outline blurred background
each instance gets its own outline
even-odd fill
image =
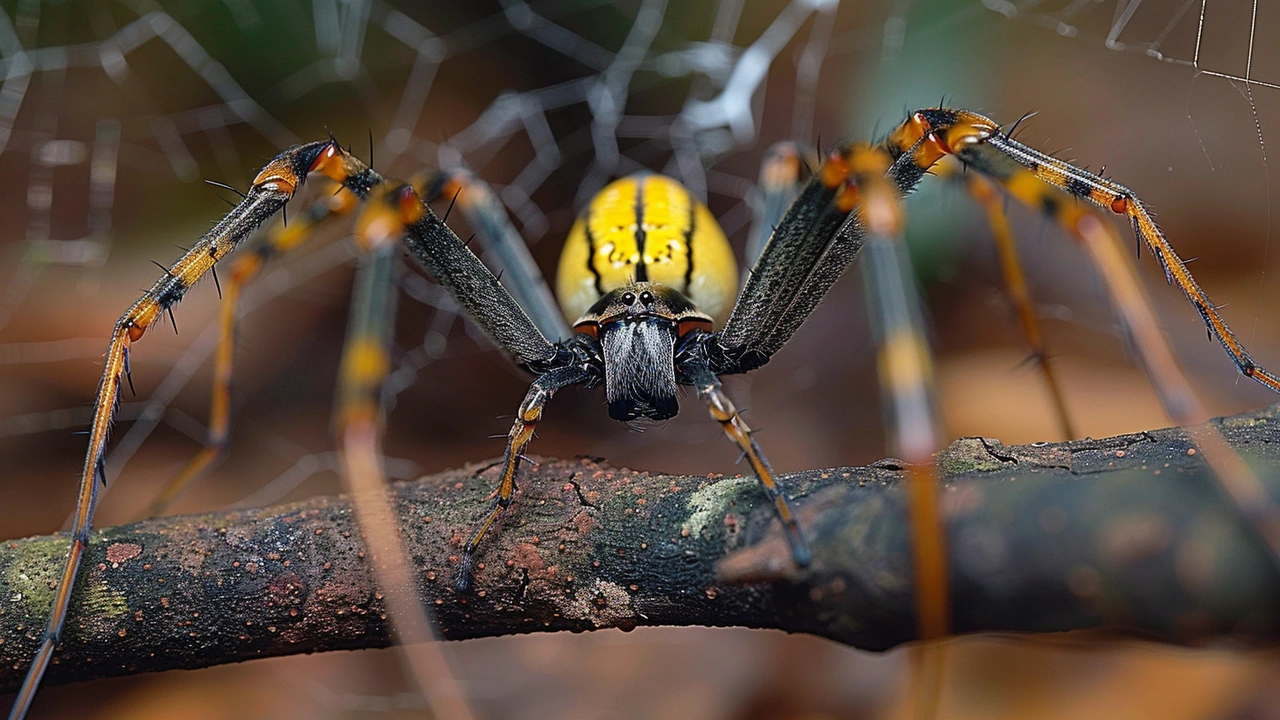
[[[461,162],[493,184],[548,276],[576,211],[608,180],[644,167],[674,174],[706,199],[740,253],[752,216],[760,157],[775,140],[834,143],[884,133],[910,109],[947,101],[1010,123],[1031,110],[1020,140],[1114,176],[1152,204],[1171,240],[1261,363],[1280,367],[1279,250],[1273,244],[1271,156],[1280,152],[1280,5],[1239,0],[887,0],[839,3],[832,0],[595,0],[399,3],[378,0],[64,1],[0,1],[0,406],[0,538],[53,532],[71,513],[102,352],[112,324],[165,265],[223,214],[228,193],[201,182],[206,178],[243,188],[279,148],[331,132],[390,176]],[[817,639],[743,630],[647,629],[470,641],[448,646],[459,676],[483,715],[534,718],[905,718],[911,693],[906,653],[864,654]],[[340,221],[295,254],[272,263],[244,298],[229,457],[177,503],[175,512],[270,503],[340,490],[328,423],[355,253]],[[1275,658],[1224,649],[1181,650],[1146,644],[979,637],[951,641],[941,703],[944,717],[1280,718]],[[1061,439],[1002,290],[994,250],[978,212],[954,188],[938,182],[911,199],[909,240],[932,326],[948,433],[1020,442]],[[424,712],[393,652],[367,651],[282,659],[45,689],[32,718],[415,717]],[[392,475],[407,478],[496,456],[527,381],[417,274],[405,274],[385,446]],[[769,366],[727,384],[779,470],[871,463],[885,454],[885,438],[860,272],[853,270]],[[130,522],[203,441],[218,294],[206,280],[175,310],[178,330],[159,323],[132,354],[136,396],[126,395],[108,457],[110,484],[96,524]],[[1011,207],[1038,306],[1079,433],[1099,437],[1168,424],[1126,349],[1099,282],[1069,239],[1033,215]],[[549,456],[595,455],[635,468],[682,473],[729,472],[738,454],[699,410],[639,434],[608,420],[599,392],[563,392],[549,408],[532,452]],[[1208,407],[1221,415],[1264,406],[1276,398],[1239,376],[1194,312],[1144,255],[1140,266],[1170,338]]]

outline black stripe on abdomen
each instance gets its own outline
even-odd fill
[[[587,268],[589,272],[594,278],[594,284],[598,294],[602,297],[605,293],[603,286],[602,277],[594,262],[597,250],[596,240],[592,233],[591,224],[594,201],[588,205],[584,221],[584,226],[585,236],[588,247],[586,262]]]
[[[694,267],[693,240],[696,229],[696,214],[697,202],[686,189],[685,193],[689,208],[689,215],[685,235],[686,254],[687,262],[685,274],[685,286],[683,291],[687,296],[690,291]]]
[[[639,282],[647,281],[647,265],[645,261],[645,251],[646,233],[644,227],[644,190],[645,180],[643,176],[636,178],[635,220],[636,227],[635,235],[638,257],[635,280]]]

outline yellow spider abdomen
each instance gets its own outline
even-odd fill
[[[737,263],[725,235],[710,211],[675,180],[661,175],[641,173],[618,180],[601,189],[571,229],[563,249],[557,274],[556,294],[567,320],[575,322],[605,293],[636,281],[658,282],[685,294],[699,309],[720,323],[727,317],[738,289]]]

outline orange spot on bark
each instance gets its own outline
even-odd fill
[[[141,554],[143,549],[141,545],[130,543],[113,543],[106,549],[106,557],[108,562],[115,563],[125,562],[137,557]]]
[[[584,535],[592,531],[596,527],[596,523],[592,515],[585,510],[577,512],[572,521],[573,526],[576,532],[580,535]]]
[[[539,574],[544,569],[545,564],[536,546],[530,543],[516,543],[513,548],[513,559],[516,565],[526,568],[532,574]]]

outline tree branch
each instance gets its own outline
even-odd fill
[[[461,543],[486,506],[497,468],[488,466],[449,472],[394,487],[409,555],[417,565],[421,592],[448,639],[531,632],[659,625],[734,625],[813,633],[856,647],[879,650],[913,640],[915,623],[900,467],[888,460],[870,467],[806,471],[782,478],[814,547],[814,565],[797,573],[769,507],[752,477],[678,477],[614,469],[592,460],[548,461],[528,470],[512,510],[482,548],[475,593],[461,598],[451,588]],[[1138,633],[1170,643],[1200,643],[1222,639],[1272,646],[1280,639],[1280,574],[1256,537],[1225,502],[1181,431],[1173,429],[1107,439],[1008,447],[991,440],[961,439],[938,456],[945,483],[956,631],[1048,632],[1092,627]],[[265,656],[387,645],[384,613],[346,497],[325,497],[266,509],[166,518],[102,530],[94,534],[50,683],[176,668],[194,668]],[[67,542],[64,537],[39,537],[0,543],[0,693],[16,688],[37,642]],[[1280,497],[1280,411],[1280,407],[1217,421],[1226,438],[1261,473],[1273,499]]]

